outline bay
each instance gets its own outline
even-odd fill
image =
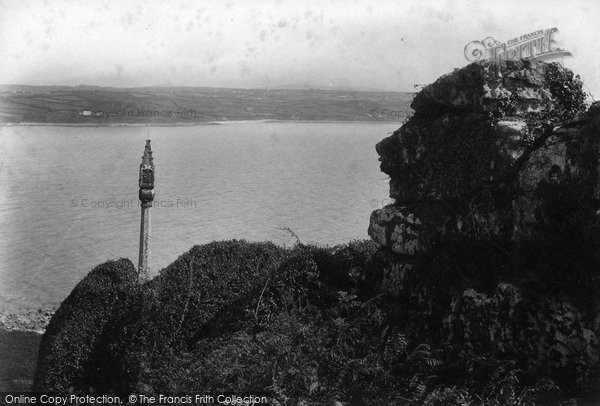
[[[138,200],[138,172],[146,136],[150,134],[156,168],[156,196],[152,214],[151,266],[152,276],[196,244],[233,238],[293,245],[296,240],[287,229],[292,230],[302,242],[332,245],[368,238],[367,230],[370,212],[388,202],[388,177],[380,171],[374,145],[398,127],[398,123],[349,123],[240,122],[228,124],[181,127],[104,126],[94,127],[52,126],[0,126],[0,303],[7,310],[56,306],[93,267],[107,260],[125,257],[137,265],[140,212]]]

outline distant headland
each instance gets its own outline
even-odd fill
[[[410,114],[410,103],[414,94],[406,92],[300,89],[240,89],[193,87],[159,87],[123,88],[88,86],[50,86],[0,85],[0,124],[25,124],[32,125],[49,124],[94,126],[105,125],[193,125],[223,122],[259,120],[278,121],[315,121],[388,122],[401,121]]]

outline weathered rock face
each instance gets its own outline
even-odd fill
[[[554,98],[547,83],[546,74],[547,64],[533,60],[528,61],[473,63],[464,68],[443,76],[433,84],[425,88],[416,96],[412,106],[416,112],[423,113],[437,108],[441,112],[451,110],[478,113],[495,112],[503,108],[505,101],[513,99],[518,100],[517,115],[530,111],[537,111],[549,108],[554,102]]]
[[[378,278],[380,290],[390,294],[420,317],[413,325],[418,334],[428,334],[441,344],[454,346],[462,351],[488,351],[516,358],[560,374],[583,377],[599,370],[600,300],[577,303],[577,283],[586,288],[600,277],[598,265],[600,246],[597,210],[600,206],[600,104],[595,104],[585,113],[580,81],[571,72],[555,64],[532,61],[475,63],[442,77],[421,91],[413,101],[414,116],[399,129],[376,145],[382,171],[390,176],[390,196],[396,203],[373,211],[368,233],[380,246],[390,265],[383,268]],[[576,384],[583,386],[588,384],[581,379]]]
[[[528,132],[525,119],[532,112],[553,110],[554,101],[548,87],[543,85],[547,64],[537,62],[521,62],[508,64],[473,64],[439,79],[416,96],[412,106],[415,112],[411,120],[391,136],[377,144],[376,149],[381,157],[381,170],[392,177],[390,196],[401,201],[459,199],[483,197],[494,187],[499,187],[530,143],[532,135]]]
[[[396,200],[396,204],[373,212],[369,232],[374,240],[398,253],[406,253],[401,247],[409,243],[401,238],[415,239],[415,234],[406,234],[396,222],[407,215],[420,223],[426,221],[418,215],[425,205],[433,206],[430,210],[447,212],[446,218],[435,221],[433,226],[444,234],[454,232],[475,234],[481,231],[517,239],[531,235],[532,228],[540,219],[536,217],[540,202],[535,195],[539,184],[572,181],[590,182],[590,187],[598,191],[597,172],[591,165],[590,156],[597,153],[596,142],[588,136],[595,131],[595,123],[600,120],[600,115],[593,110],[579,122],[568,127],[553,129],[547,116],[564,111],[561,101],[552,94],[548,64],[534,61],[496,63],[475,63],[439,79],[416,96],[412,106],[415,110],[414,116],[396,132],[375,145],[381,161],[381,170],[390,176],[390,197]],[[418,237],[427,239],[432,236],[429,229]],[[566,72],[563,68],[552,66],[559,73]]]

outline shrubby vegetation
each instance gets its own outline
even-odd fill
[[[510,359],[497,359],[491,352],[457,356],[457,348],[440,348],[426,336],[416,337],[406,329],[407,310],[395,305],[396,301],[366,288],[372,283],[364,278],[383,261],[372,241],[357,241],[346,245],[326,248],[300,244],[293,248],[281,248],[269,243],[248,243],[241,241],[223,241],[195,247],[161,272],[157,278],[141,286],[132,283],[133,267],[127,260],[106,263],[93,270],[75,289],[56,314],[45,335],[34,389],[64,392],[192,392],[224,391],[266,393],[282,404],[296,404],[300,401],[331,403],[336,400],[358,404],[460,404],[523,405],[556,398],[561,391],[552,381]]]
[[[96,367],[91,362],[91,355],[102,340],[102,333],[114,316],[117,309],[126,298],[137,280],[137,274],[132,263],[125,258],[118,261],[110,261],[96,267],[78,284],[63,302],[52,318],[42,339],[40,346],[37,368],[34,380],[35,391],[69,392],[75,388],[88,388],[88,373]]]

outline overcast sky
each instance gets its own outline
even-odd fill
[[[86,1],[15,1],[0,0],[0,83],[8,84],[134,86],[166,85],[232,87],[264,87],[285,85],[350,87],[392,90],[412,90],[414,84],[430,83],[440,75],[467,64],[463,51],[466,43],[490,36],[501,42],[540,29],[557,27],[559,44],[573,53],[574,57],[565,59],[563,63],[581,75],[588,91],[600,99],[600,4],[597,0],[493,1],[326,1],[257,1],[241,0],[219,1]]]

